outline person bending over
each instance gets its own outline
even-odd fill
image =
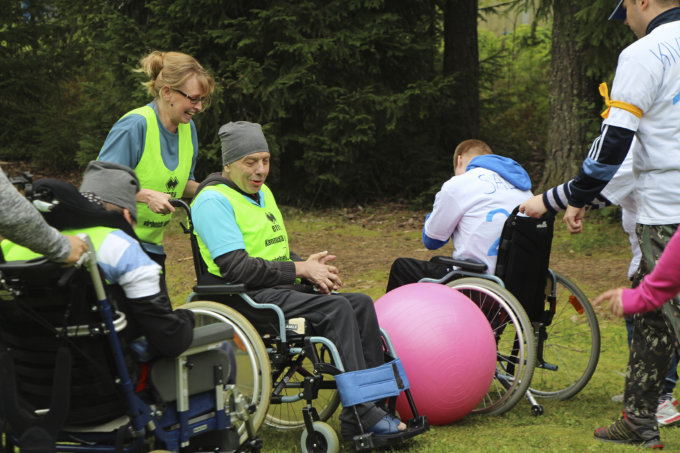
[[[454,176],[443,184],[435,199],[432,211],[426,218],[422,234],[423,244],[430,250],[441,249],[451,238],[454,247],[453,259],[472,259],[486,264],[488,273],[494,273],[498,251],[499,240],[505,220],[516,206],[531,197],[531,181],[525,170],[516,161],[492,153],[491,148],[483,141],[471,139],[462,142],[456,147],[453,158]],[[392,263],[387,286],[387,291],[409,283],[414,283],[423,278],[441,278],[452,270],[448,265],[411,258],[398,258]]]

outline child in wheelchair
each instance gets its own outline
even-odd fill
[[[48,359],[50,345],[44,352],[45,332],[58,331],[67,319],[87,319],[81,312],[91,311],[76,298],[90,294],[82,280],[70,282],[76,268],[55,280],[52,275],[62,270],[48,262],[41,268],[37,253],[6,240],[0,243],[2,257],[7,264],[1,286],[10,284],[1,292],[3,319],[0,334],[2,341],[2,415],[12,428],[23,451],[56,451],[54,442],[63,438],[62,426],[95,426],[127,413],[132,419],[131,431],[118,432],[114,450],[94,445],[102,439],[96,436],[89,451],[137,451],[148,427],[154,432],[157,446],[174,450],[192,442],[192,451],[201,451],[201,445],[212,445],[208,451],[234,451],[244,439],[233,433],[226,410],[219,410],[230,400],[227,410],[236,408],[238,392],[232,393],[228,385],[234,372],[233,362],[224,348],[224,341],[233,336],[233,330],[226,326],[194,330],[194,314],[188,310],[173,310],[167,295],[160,287],[160,267],[144,253],[132,230],[136,217],[135,195],[139,190],[139,181],[132,169],[113,163],[91,161],[85,172],[80,194],[72,185],[55,180],[38,180],[34,189],[38,199],[41,193],[51,201],[43,203],[44,215],[50,224],[70,234],[87,233],[96,254],[97,267],[107,282],[107,293],[115,303],[116,322],[100,329],[94,320],[78,327],[68,327],[66,336],[91,337],[102,333],[110,338],[111,351],[101,351],[102,344],[73,339],[56,341],[56,359]],[[30,272],[31,266],[49,271],[43,278],[67,289],[55,288],[55,294],[68,290],[66,307],[31,296],[34,288],[21,286],[22,266]],[[27,360],[54,364],[55,376],[52,397],[38,386],[52,375],[26,364]],[[7,315],[15,315],[16,319],[26,318],[27,326],[37,326],[44,336],[32,339],[33,332],[22,332]],[[254,438],[245,422],[247,441],[242,443],[253,451],[259,450],[260,441]],[[18,310],[10,304],[17,297],[32,297],[31,304]],[[44,408],[49,402],[50,408],[46,416],[25,411],[24,407]],[[49,432],[49,441],[31,434],[37,425]],[[70,441],[87,439],[87,434],[68,434]],[[12,394],[15,386],[23,390],[20,401]],[[247,408],[241,407],[240,419],[248,420]],[[111,330],[122,331],[112,341]],[[116,349],[125,357],[117,363]],[[110,311],[108,304],[96,311]],[[95,395],[102,400],[92,401],[89,395]],[[72,355],[75,369],[69,370]],[[152,411],[149,403],[159,404]],[[33,346],[36,341],[44,345]]]
[[[186,349],[191,342],[194,323],[193,314],[186,310],[173,310],[169,298],[160,288],[160,267],[145,254],[137,241],[122,229],[99,226],[92,226],[86,230],[93,239],[99,263],[107,282],[117,285],[117,300],[123,311],[127,313],[129,325],[125,332],[133,339],[143,335],[156,354],[167,357],[174,357]],[[139,182],[134,172],[129,168],[113,163],[93,161],[87,167],[80,190],[86,199],[78,197],[76,192],[67,197],[77,203],[79,199],[89,209],[99,210],[101,214],[110,218],[121,218],[132,228],[136,222],[137,208],[134,195],[139,191]],[[40,255],[26,248],[6,240],[1,243],[2,252],[6,261],[15,261],[32,259]],[[63,190],[73,189],[69,184],[61,183]],[[125,224],[121,222],[120,227],[126,228]]]

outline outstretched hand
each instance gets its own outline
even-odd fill
[[[330,255],[326,250],[309,256],[305,262],[295,262],[296,268],[296,273],[298,277],[304,277],[313,283],[319,291],[327,294],[338,289],[342,286],[342,282],[339,277],[337,268],[327,263],[335,259],[336,255]]]
[[[624,288],[620,287],[620,288],[613,289],[606,291],[598,296],[593,300],[593,305],[598,305],[605,301],[609,301],[609,307],[611,311],[615,316],[622,317],[625,315],[624,310],[622,302],[622,296]]]
[[[547,212],[547,208],[546,208],[542,198],[542,193],[534,196],[528,200],[522,203],[519,208],[519,212],[533,218],[539,218]]]

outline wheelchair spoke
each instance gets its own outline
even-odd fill
[[[306,403],[301,397],[305,377],[315,376],[314,367],[310,358],[305,355],[301,355],[290,359],[276,373],[286,378],[285,386],[277,386],[277,393],[272,400],[265,422],[269,426],[279,429],[296,429],[304,427],[304,423],[302,410]],[[318,396],[313,402],[321,420],[325,421],[334,413],[340,402],[339,397],[333,381],[329,376],[324,375],[317,383],[319,387]],[[328,356],[323,345],[317,345],[317,356],[322,360],[327,360]]]
[[[474,409],[472,413],[493,414],[501,414],[511,409],[523,396],[530,382],[535,362],[535,346],[532,326],[519,302],[506,290],[495,283],[479,278],[461,278],[447,284],[465,295],[478,305],[487,318],[493,331],[497,346],[497,366],[495,376],[488,391],[482,402]]]
[[[588,382],[595,370],[599,358],[600,338],[597,318],[588,299],[574,283],[558,273],[554,271],[555,281],[555,313],[550,324],[541,327],[539,332],[538,351],[539,362],[550,366],[537,366],[531,385],[531,390],[534,396],[559,399],[566,399],[578,393]],[[551,293],[553,285],[550,275],[547,287]]]

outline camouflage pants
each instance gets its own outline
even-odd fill
[[[678,347],[678,327],[680,323],[680,298],[676,297],[657,310],[633,316],[633,333],[626,375],[624,398],[624,410],[634,423],[643,426],[657,426],[655,415],[659,398],[662,392],[665,378],[668,371],[674,350]],[[679,225],[663,225],[653,226],[637,224],[636,231],[642,253],[642,260],[634,278],[634,287],[647,274],[651,272],[670,239],[677,229]]]

